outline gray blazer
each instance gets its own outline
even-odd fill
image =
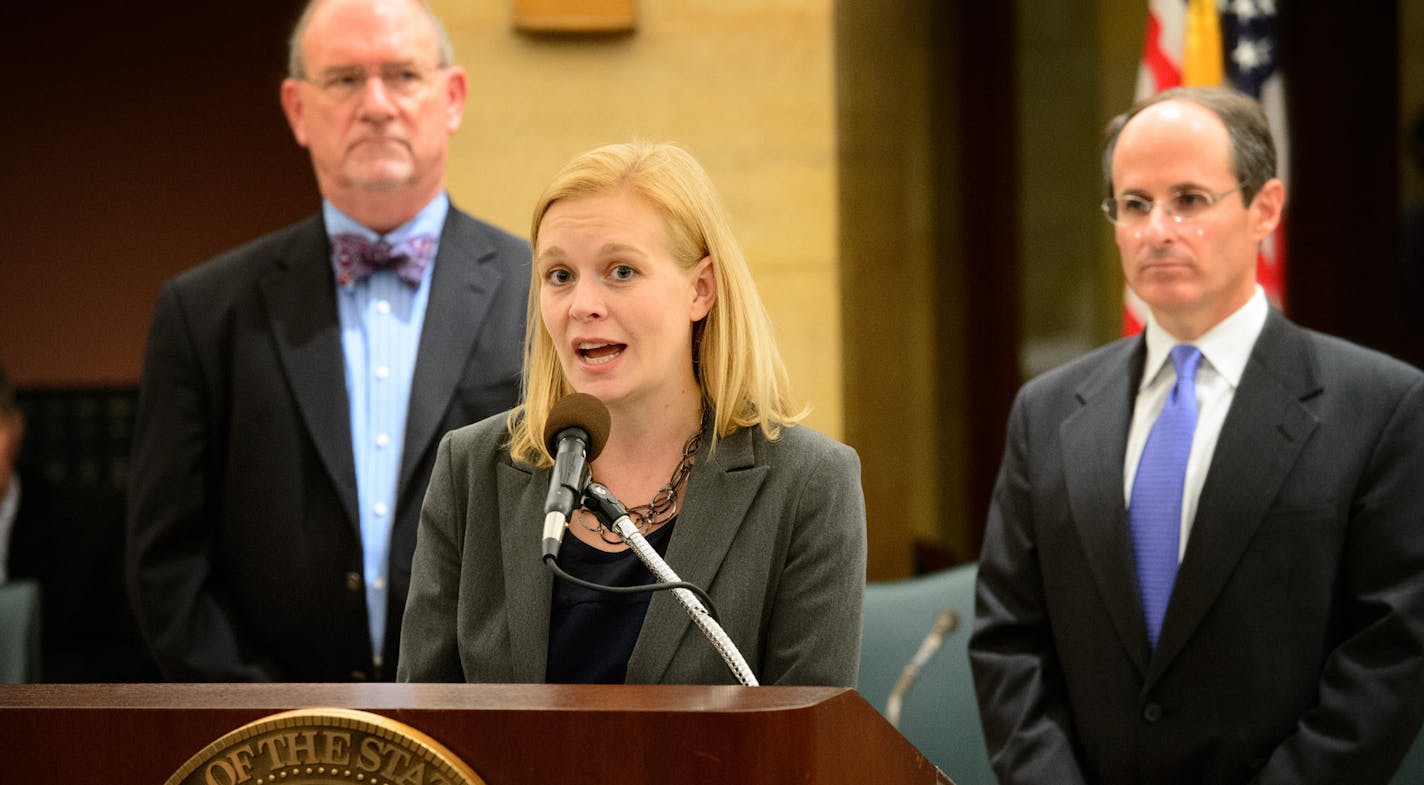
[[[709,592],[726,631],[763,684],[852,686],[858,669],[866,552],[864,505],[858,455],[850,448],[805,427],[792,427],[771,443],[756,429],[740,429],[719,442],[709,457],[706,438],[690,477],[666,558],[675,573]],[[506,418],[502,414],[450,433],[442,440],[420,521],[397,678],[402,681],[541,683],[545,679],[553,575],[541,561],[543,506],[551,472],[514,465],[506,448]],[[627,683],[709,684],[736,683],[727,666],[668,591],[654,594],[628,666]]]
[[[1424,709],[1424,374],[1383,355],[1298,327],[1273,310],[1251,353],[1210,463],[1194,523],[1155,651],[1148,644],[1134,570],[1123,490],[1125,444],[1145,354],[1141,338],[1118,341],[1026,384],[1015,404],[980,563],[976,626],[969,650],[989,749],[1002,785],[1095,783],[1099,785],[1386,783],[1412,741]]]

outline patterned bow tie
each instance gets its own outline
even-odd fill
[[[362,280],[378,269],[392,269],[406,283],[412,287],[419,287],[424,269],[430,264],[436,244],[436,237],[429,235],[418,235],[410,237],[394,245],[383,242],[372,242],[358,234],[338,234],[332,238],[331,259],[338,283],[342,286]]]

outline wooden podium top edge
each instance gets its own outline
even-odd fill
[[[279,710],[323,706],[368,709],[558,711],[575,704],[586,710],[617,712],[703,711],[726,712],[778,711],[810,707],[855,690],[842,687],[757,687],[723,686],[412,684],[226,684],[54,684],[0,685],[0,709],[158,709],[213,708]]]

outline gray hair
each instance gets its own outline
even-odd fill
[[[1118,137],[1127,123],[1143,110],[1153,105],[1174,100],[1196,104],[1214,113],[1223,123],[1229,135],[1233,171],[1240,187],[1243,204],[1248,204],[1263,185],[1276,175],[1277,155],[1268,120],[1259,102],[1231,88],[1223,87],[1176,87],[1152,95],[1138,101],[1128,111],[1113,118],[1107,126],[1102,164],[1106,191],[1109,197],[1113,196],[1112,159]]]
[[[297,80],[305,79],[307,75],[301,47],[301,40],[316,9],[323,0],[309,0],[299,17],[288,41],[289,50],[288,77]],[[437,37],[437,67],[446,68],[454,63],[454,51],[447,32],[442,22],[427,3],[423,0],[417,1],[435,29]]]

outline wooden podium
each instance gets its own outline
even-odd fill
[[[655,686],[360,684],[136,684],[128,685],[0,685],[0,783],[106,783],[110,785],[161,785],[199,751],[245,724],[290,709],[339,708],[366,710],[403,723],[443,745],[491,785],[668,785],[688,783],[881,783],[951,783],[853,690],[844,688]]]

